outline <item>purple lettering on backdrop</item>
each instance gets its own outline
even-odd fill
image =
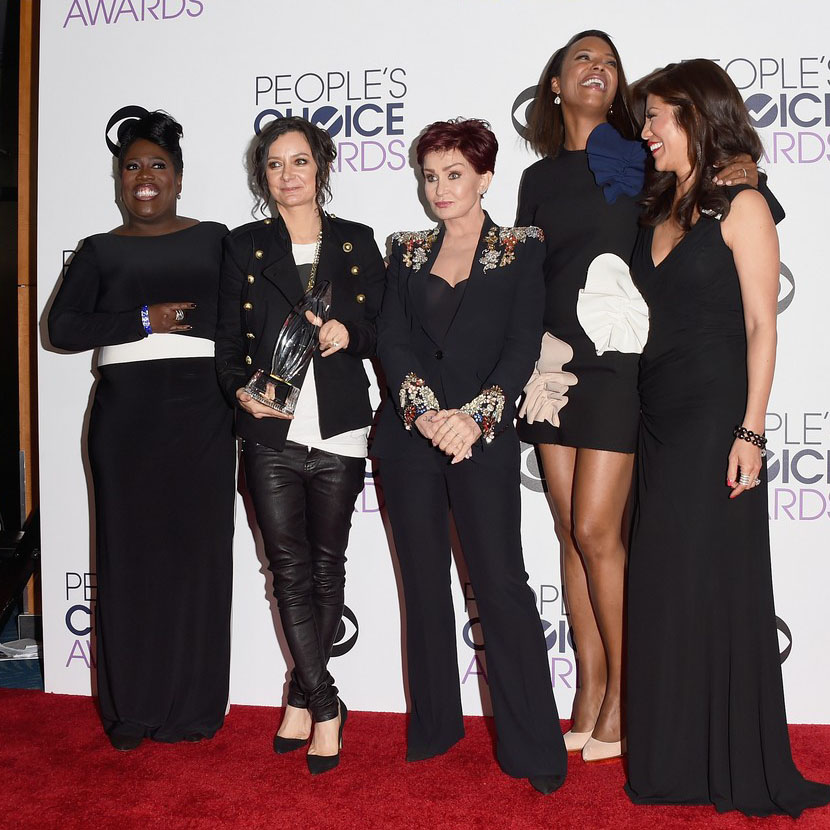
[[[486,670],[477,653],[474,655],[462,679],[462,685],[466,683],[467,679],[471,676],[482,677],[486,683],[488,682],[487,677]]]
[[[798,155],[799,163],[813,163],[821,161],[825,158],[825,143],[823,137],[819,134],[808,131],[803,131],[798,134]],[[814,141],[813,150],[814,156],[807,159],[805,144],[808,138]]]
[[[386,163],[389,169],[396,171],[403,169],[407,162],[406,155],[401,152],[396,152],[393,147],[398,147],[402,150],[405,150],[405,142],[399,139],[395,139],[389,143],[388,149],[390,158],[395,157],[400,161],[396,166],[390,161]]]
[[[338,145],[338,172],[342,171],[344,162],[348,165],[351,170],[357,172],[358,168],[352,162],[358,157],[360,150],[359,146],[353,142],[340,142]],[[344,151],[348,148],[352,153],[347,157]]]
[[[71,19],[80,19],[83,23],[85,27],[89,25],[84,15],[80,4],[80,0],[73,0],[62,28],[66,28],[66,27]]]
[[[562,682],[558,685],[563,685],[569,689],[573,688],[572,684],[567,679],[573,674],[574,666],[570,659],[562,657],[553,657],[551,661],[551,675],[553,688],[557,688],[557,680]],[[560,666],[559,664],[564,664],[564,672]]]
[[[155,12],[158,6],[162,4],[162,0],[156,0],[150,5],[144,5],[142,11],[142,19],[145,19],[148,14],[155,20],[159,19]]]
[[[178,11],[174,14],[168,14],[168,0],[163,0],[162,12],[162,16],[164,20],[171,19],[175,19],[183,14],[186,6],[186,0],[178,0],[180,7]]]
[[[386,154],[384,146],[379,142],[371,140],[361,142],[361,168],[364,172],[369,171],[375,171],[383,167],[386,159]],[[373,166],[369,166],[367,159],[367,148],[371,146],[377,148],[380,152],[380,160]]]
[[[131,14],[135,22],[140,22],[140,18],[133,5],[132,0],[121,0],[121,2],[113,22],[117,23],[122,14]]]
[[[189,0],[190,6],[194,6],[199,9],[196,11],[191,11],[191,7],[187,9],[187,15],[191,17],[197,17],[201,15],[204,10],[204,5],[202,0]]]
[[[86,668],[95,668],[95,662],[92,656],[90,641],[86,640],[86,648],[81,640],[76,640],[73,644],[70,653],[66,662],[65,667],[69,667],[72,660],[81,660],[84,664]]]

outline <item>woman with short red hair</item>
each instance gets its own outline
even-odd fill
[[[408,675],[411,706],[407,760],[423,760],[446,752],[464,735],[451,586],[450,510],[464,551],[485,642],[488,681],[496,727],[498,762],[508,775],[527,778],[544,795],[556,790],[565,779],[566,756],[554,701],[543,633],[523,562],[520,533],[519,442],[514,428],[515,402],[538,357],[544,296],[542,232],[536,227],[498,227],[482,209],[481,200],[492,179],[498,144],[486,121],[460,119],[429,125],[417,144],[417,160],[423,174],[425,196],[441,225],[429,230],[394,234],[378,336],[378,350],[391,394],[382,414],[371,453],[380,460],[380,475],[400,566],[406,605]]]

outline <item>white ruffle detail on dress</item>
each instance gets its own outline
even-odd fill
[[[573,359],[573,350],[569,344],[546,332],[542,338],[540,356],[529,380],[524,388],[525,397],[518,413],[519,417],[525,417],[529,423],[546,420],[556,427],[560,424],[558,413],[568,403],[567,390],[578,382],[576,375],[563,369],[564,364]]]
[[[577,317],[583,329],[595,345],[597,356],[609,351],[641,354],[647,340],[649,328],[648,306],[633,282],[627,265],[618,255],[610,253],[603,253],[595,258],[589,267],[584,288],[580,290],[577,302]]]

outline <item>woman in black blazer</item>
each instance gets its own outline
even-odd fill
[[[259,135],[254,148],[254,186],[264,211],[273,199],[277,216],[237,228],[226,238],[220,292],[216,353],[218,375],[226,397],[237,407],[236,432],[243,440],[243,464],[274,582],[283,630],[294,662],[284,716],[274,740],[274,751],[284,753],[303,747],[314,731],[307,758],[311,773],[325,772],[337,765],[346,708],[339,699],[327,665],[344,606],[345,554],[355,500],[363,487],[368,428],[372,418],[363,359],[374,354],[376,339],[375,321],[383,291],[383,263],[371,228],[324,214],[323,210],[335,148],[327,132],[298,117],[273,120]],[[270,367],[272,350],[284,321],[309,285],[326,280],[332,285],[330,319],[319,330],[320,345],[300,383],[301,392],[293,419],[259,403],[243,390],[255,369]]]
[[[417,157],[425,178],[425,195],[443,224],[434,230],[394,234],[378,337],[378,350],[392,395],[382,414],[371,454],[380,459],[380,475],[401,569],[406,604],[408,673],[412,712],[408,736],[407,760],[422,760],[445,752],[464,735],[450,583],[450,509],[463,547],[484,635],[488,679],[496,725],[498,762],[509,776],[528,777],[535,788],[547,795],[564,782],[566,765],[541,624],[524,567],[520,535],[519,443],[514,428],[515,402],[538,357],[544,296],[542,235],[537,227],[501,228],[482,210],[481,199],[492,178],[498,142],[486,123],[473,119],[430,124],[418,142]]]

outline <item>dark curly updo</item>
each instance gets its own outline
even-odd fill
[[[180,141],[183,135],[183,129],[179,123],[164,111],[156,110],[140,118],[125,120],[118,129],[118,141],[119,145],[118,160],[119,171],[122,171],[130,146],[137,140],[144,139],[162,148],[171,156],[175,172],[181,176],[183,169],[183,160]]]

